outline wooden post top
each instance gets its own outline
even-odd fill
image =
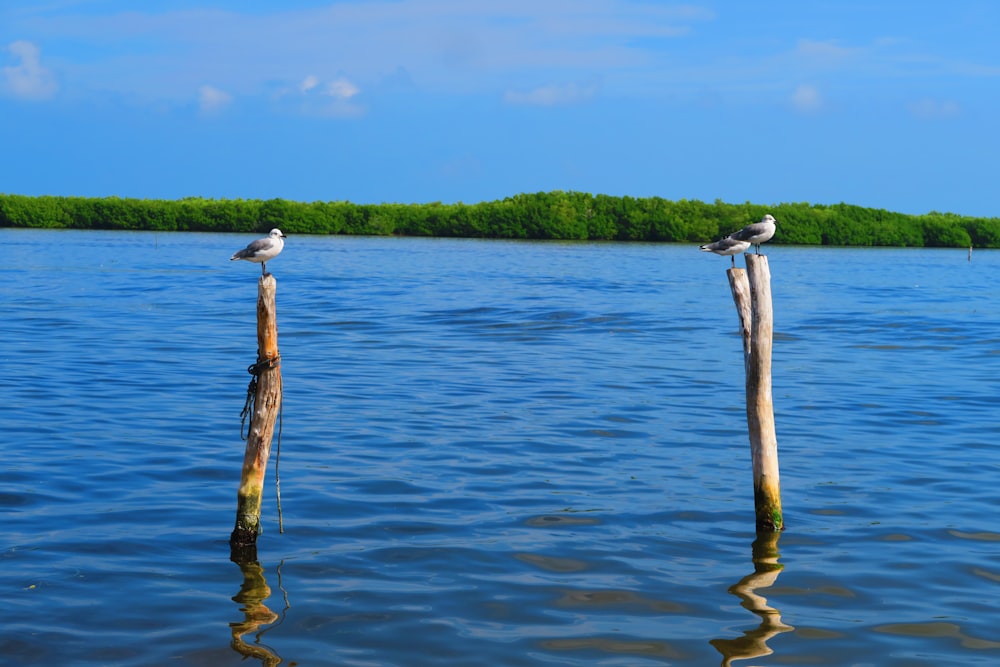
[[[272,274],[265,274],[259,279],[258,288],[257,315],[257,329],[259,362],[265,360],[273,360],[278,358],[276,306],[276,280]]]

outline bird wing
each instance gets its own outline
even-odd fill
[[[745,241],[753,237],[761,234],[767,232],[767,225],[762,223],[755,223],[745,227],[737,232],[733,233],[730,238],[740,241]]]
[[[253,257],[259,254],[264,253],[272,249],[275,245],[271,238],[264,238],[262,239],[258,239],[252,242],[241,252],[243,257]]]

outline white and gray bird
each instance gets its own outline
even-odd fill
[[[710,252],[723,256],[730,256],[733,265],[735,268],[735,255],[745,252],[750,246],[750,241],[737,240],[730,236],[709,244],[699,246],[701,251]]]
[[[233,254],[230,260],[244,260],[262,264],[262,275],[266,275],[266,262],[276,257],[283,249],[285,237],[279,229],[275,228],[270,231],[268,237],[253,241],[243,249]]]
[[[772,215],[766,214],[760,222],[751,224],[732,234],[728,237],[737,241],[746,241],[755,246],[756,254],[760,254],[760,245],[765,242],[769,241],[775,233],[776,229],[776,221]]]

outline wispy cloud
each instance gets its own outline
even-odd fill
[[[352,100],[361,93],[360,88],[351,81],[345,77],[339,77],[325,85],[321,90],[321,95],[326,100],[308,107],[313,113],[324,116],[338,118],[356,118],[367,114],[367,107]]]
[[[3,68],[0,80],[0,90],[14,97],[27,100],[43,100],[52,98],[58,90],[58,86],[52,72],[41,64],[41,51],[34,43],[27,41],[15,41],[7,46],[4,50],[13,56],[17,63]]]
[[[821,91],[836,90],[840,100],[860,91],[887,90],[896,81],[902,87],[917,77],[975,76],[997,78],[996,68],[944,59],[930,45],[870,36],[860,41],[855,35],[812,38],[807,31],[764,41],[733,37],[731,22],[724,25],[713,11],[696,5],[637,0],[511,0],[501,3],[480,3],[463,0],[368,0],[364,2],[325,2],[300,10],[301,3],[243,10],[236,2],[210,4],[234,9],[184,9],[192,3],[157,3],[119,12],[120,2],[71,4],[48,12],[44,4],[22,12],[7,31],[30,36],[35,43],[59,42],[82,46],[88,56],[75,59],[67,48],[59,51],[59,82],[79,95],[114,95],[156,103],[185,104],[206,81],[241,103],[274,103],[283,113],[359,116],[387,90],[430,96],[486,95],[512,105],[558,106],[585,103],[599,94],[662,97],[699,103],[706,90],[740,104],[783,99],[790,109],[808,113],[830,108]],[[8,95],[41,98],[55,94],[56,80],[36,50],[18,51],[12,67],[4,68],[0,84]]]
[[[353,99],[361,93],[360,87],[346,76],[340,75],[330,81],[325,81],[315,74],[309,74],[295,86],[280,87],[272,97],[286,112],[295,112],[307,115],[340,118],[355,118],[367,114],[367,108]]]
[[[864,49],[857,47],[850,47],[842,46],[837,40],[821,40],[799,39],[795,49],[795,55],[800,58],[809,58],[813,64],[819,63],[824,64],[841,64],[864,53]]]
[[[815,86],[802,84],[798,86],[793,92],[790,99],[792,106],[796,111],[806,113],[813,113],[822,110],[824,106],[824,101],[819,91]]]
[[[213,115],[220,112],[231,104],[233,99],[231,94],[210,85],[204,85],[199,88],[199,108],[202,113],[208,115]]]
[[[917,118],[924,120],[944,119],[956,117],[960,115],[961,111],[960,105],[956,102],[948,100],[940,100],[928,97],[914,101],[907,105],[911,114]]]
[[[355,84],[343,77],[341,77],[326,86],[325,94],[331,97],[342,100],[348,100],[360,93],[360,89]]]
[[[307,93],[315,88],[319,85],[320,81],[318,77],[314,75],[308,75],[299,85],[298,90],[303,94]]]
[[[596,95],[598,88],[596,84],[587,84],[569,83],[567,84],[554,84],[546,85],[527,91],[507,91],[504,95],[504,101],[509,104],[516,105],[551,106],[565,105],[581,103],[590,100]]]
[[[656,50],[714,18],[713,12],[690,5],[671,5],[630,0],[557,0],[540,4],[534,0],[512,0],[502,3],[471,3],[460,0],[375,0],[368,2],[334,2],[302,11],[278,8],[265,13],[200,9],[144,12],[141,8],[105,15],[66,11],[48,13],[41,9],[31,18],[32,34],[94,45],[88,60],[66,63],[76,90],[104,91],[164,100],[181,100],[206,79],[239,96],[264,95],[278,87],[319,93],[324,81],[334,81],[342,74],[358,88],[374,88],[404,67],[417,90],[430,94],[502,94],[515,80],[526,75],[536,82],[584,80],[620,71],[656,68]],[[326,92],[343,98],[343,86]]]

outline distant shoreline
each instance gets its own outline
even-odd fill
[[[166,231],[265,232],[276,227],[287,233],[443,237],[658,242],[705,242],[719,239],[770,212],[778,221],[778,229],[771,244],[856,246],[1000,248],[1000,218],[982,218],[935,212],[913,215],[843,204],[784,203],[769,205],[663,199],[658,197],[639,198],[556,191],[517,195],[500,200],[479,203],[357,204],[348,201],[298,202],[281,199],[255,200],[186,198],[178,200],[33,196],[0,193],[0,227]]]

